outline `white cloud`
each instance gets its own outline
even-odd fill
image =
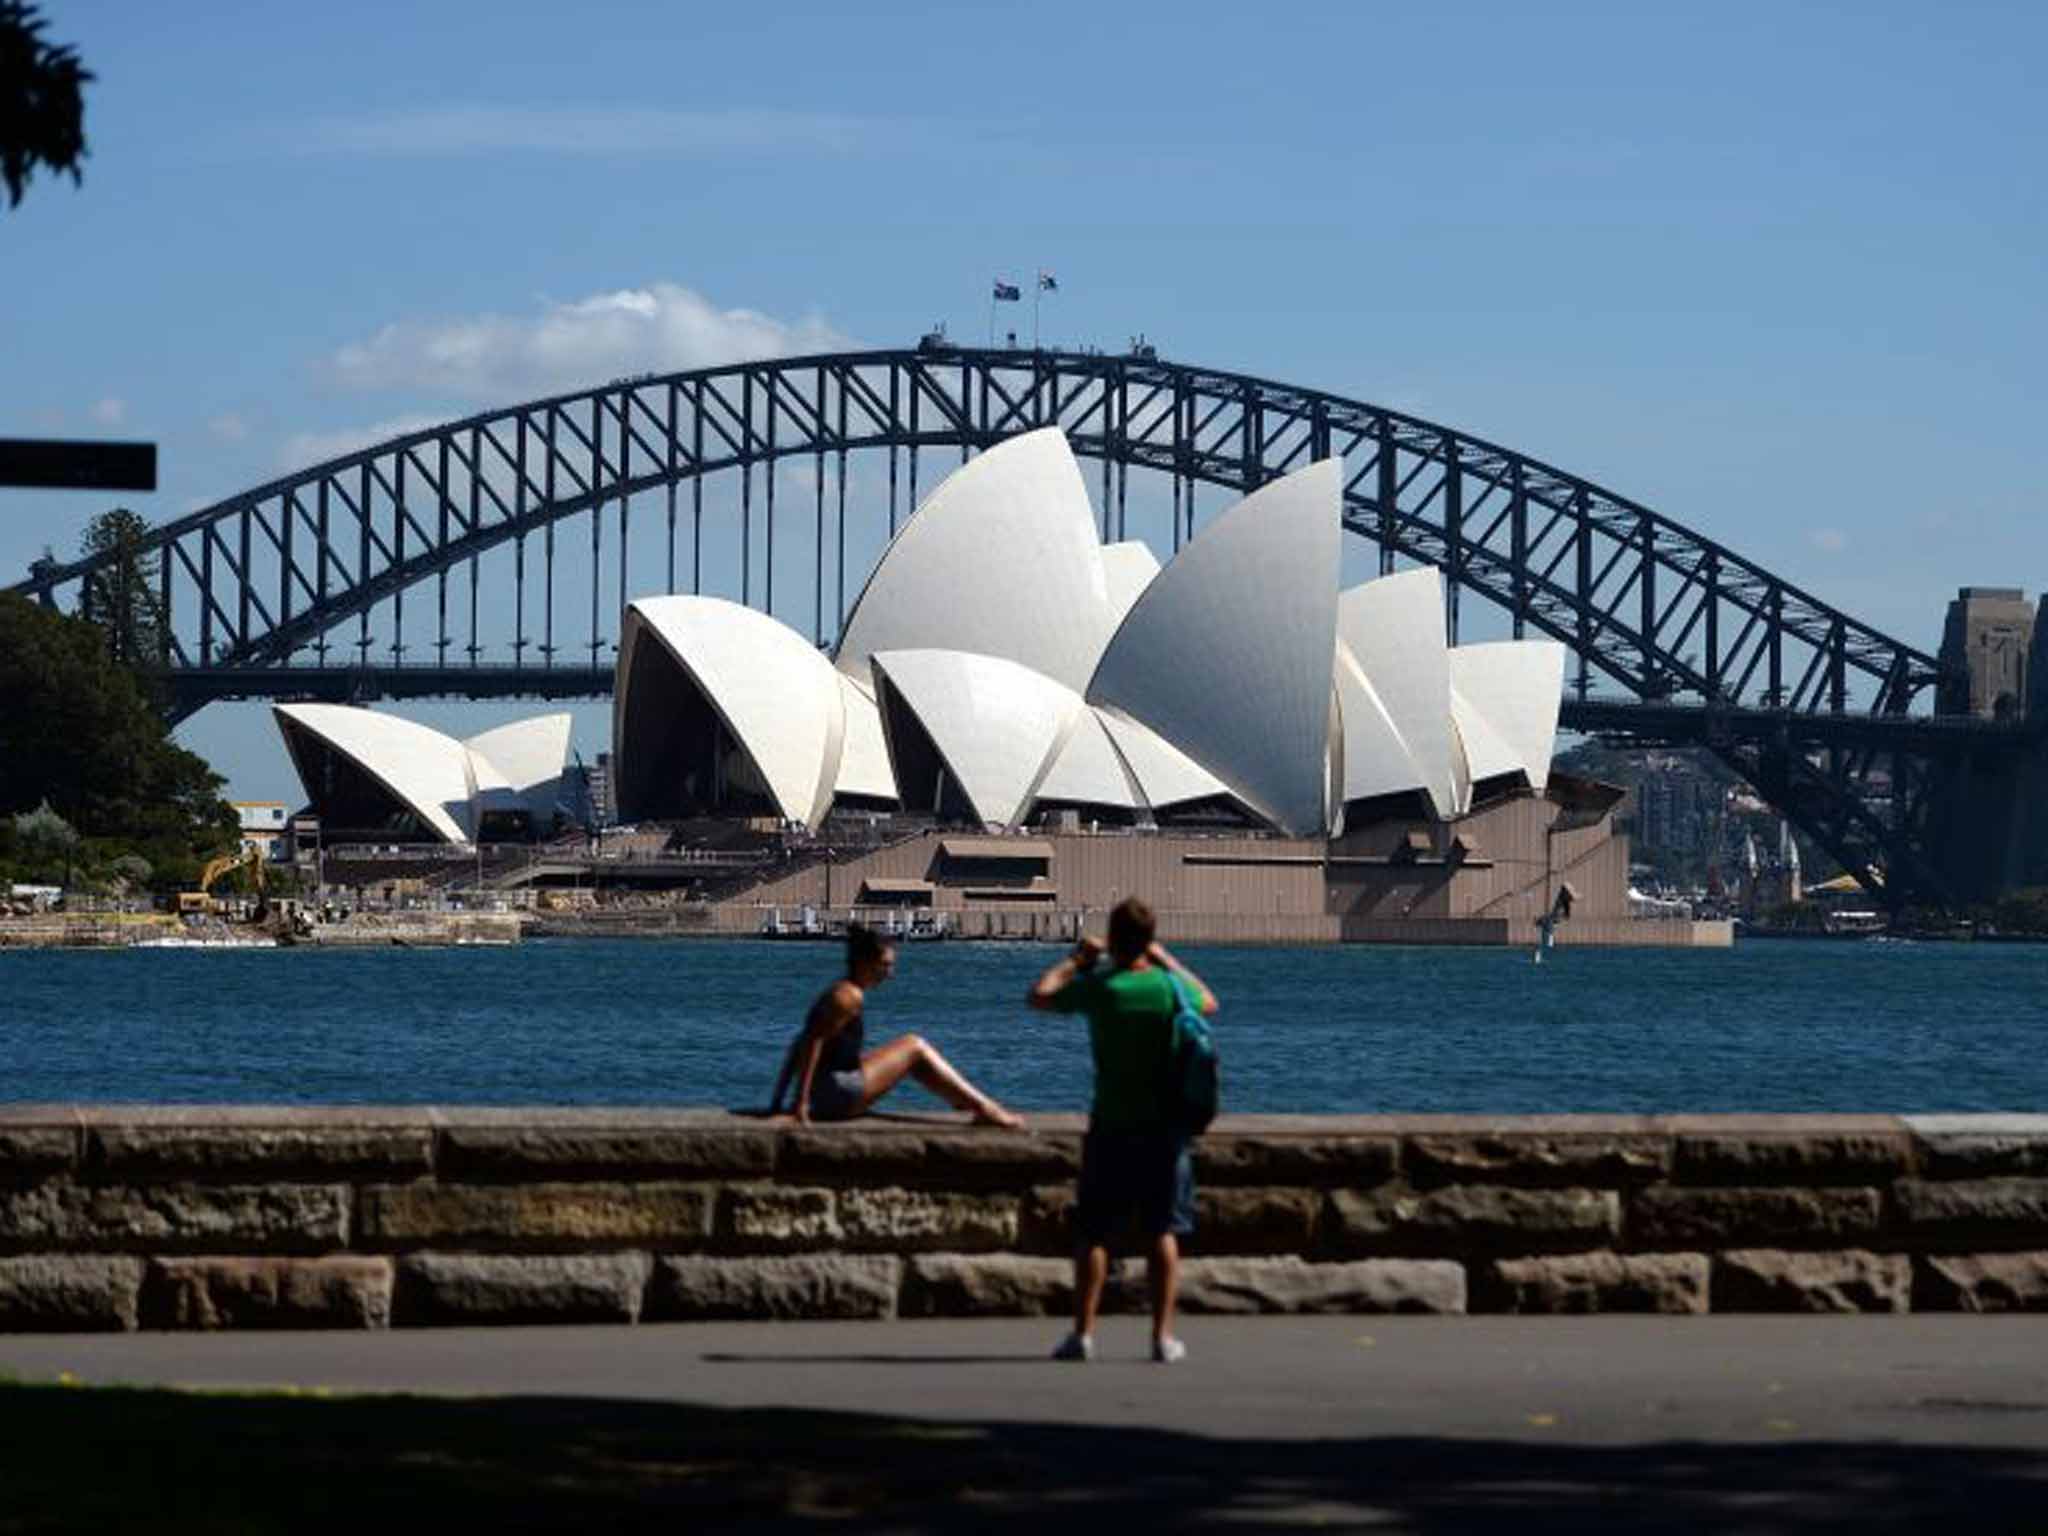
[[[93,422],[99,425],[111,427],[120,425],[125,420],[127,408],[124,400],[112,396],[99,399],[91,406],[89,414]]]
[[[831,114],[772,110],[688,111],[639,107],[535,108],[476,104],[326,118],[313,124],[305,144],[313,150],[425,156],[517,151],[602,155],[697,157],[746,152],[781,151],[845,154],[874,146],[888,135],[878,120]]]
[[[224,412],[212,418],[207,424],[209,432],[218,439],[230,442],[237,442],[247,439],[252,431],[245,418],[234,412]]]
[[[598,384],[627,374],[677,370],[844,348],[849,340],[816,315],[791,323],[748,309],[720,309],[691,289],[669,282],[552,305],[532,316],[485,315],[389,324],[365,340],[344,346],[327,361],[323,371],[338,384],[358,390],[397,390],[502,403]]]
[[[408,415],[362,426],[293,434],[280,449],[280,465],[289,470],[303,469],[399,437],[440,425],[444,418],[428,415]]]
[[[1829,554],[1841,553],[1848,547],[1849,539],[1845,532],[1836,528],[1819,528],[1809,532],[1809,541],[1816,549]]]

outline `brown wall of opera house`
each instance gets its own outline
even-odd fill
[[[1160,911],[1163,934],[1186,941],[1296,943],[1359,941],[1522,945],[1534,942],[1547,889],[1570,888],[1574,904],[1558,943],[1715,945],[1728,943],[1727,925],[1627,917],[1628,840],[1605,814],[1591,825],[1552,832],[1560,807],[1547,797],[1520,792],[1452,821],[1382,819],[1331,842],[1225,834],[1048,832],[996,837],[937,830],[862,854],[825,861],[751,887],[721,904],[719,928],[752,932],[765,909],[813,908],[830,917],[879,908],[926,908],[951,914],[962,933],[1063,933],[1079,914],[1104,911],[1128,894],[1141,894]]]

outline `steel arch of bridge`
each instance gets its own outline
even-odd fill
[[[729,471],[739,479],[742,600],[774,606],[777,461],[810,460],[816,559],[811,598],[818,638],[827,635],[828,480],[838,535],[834,612],[845,613],[847,456],[887,452],[890,529],[917,501],[921,453],[974,451],[1036,426],[1060,425],[1078,455],[1100,462],[1103,538],[1126,535],[1130,469],[1154,470],[1171,479],[1173,545],[1193,535],[1198,485],[1238,494],[1329,454],[1345,460],[1345,527],[1375,545],[1383,572],[1408,559],[1445,571],[1453,640],[1463,591],[1503,609],[1513,633],[1554,636],[1577,655],[1576,704],[1597,715],[1597,680],[1663,712],[1696,704],[1699,724],[1679,734],[1721,748],[1778,741],[1793,779],[1832,778],[1786,808],[1859,874],[1908,856],[1914,809],[1895,796],[1875,811],[1853,785],[1880,746],[1835,747],[1828,721],[1899,722],[1938,677],[1936,658],[1882,633],[1676,521],[1575,475],[1458,430],[1334,394],[1140,355],[925,347],[804,357],[625,379],[419,431],[264,484],[153,530],[173,700],[181,717],[214,697],[371,691],[562,695],[600,683],[606,511],[617,507],[617,612],[629,596],[625,532],[634,498],[663,497],[669,591],[687,539],[692,589],[701,584],[705,481]],[[590,667],[558,666],[558,635],[553,574],[559,525],[584,516],[590,523]],[[512,666],[489,659],[480,624],[479,557],[509,542],[514,551]],[[432,587],[432,666],[406,661],[406,596]],[[16,589],[53,603],[96,566],[42,563]],[[533,541],[546,574],[543,612],[526,611]],[[374,661],[370,615],[390,610],[389,666]],[[1818,740],[1830,750],[1824,770],[1793,744]],[[767,534],[759,581],[753,566],[758,518]],[[334,648],[358,653],[348,665],[327,663]]]

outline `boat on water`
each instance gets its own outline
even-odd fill
[[[769,908],[757,932],[758,937],[782,940],[836,941],[845,938],[846,924],[843,920],[827,919],[814,907],[805,906],[786,916],[782,908]],[[893,943],[937,941],[953,937],[953,930],[944,914],[923,910],[905,912],[893,909],[884,914],[868,914],[857,918]]]
[[[127,947],[143,949],[193,949],[212,950],[235,949],[266,949],[279,947],[273,937],[225,937],[205,938],[186,935],[160,935],[135,941]]]

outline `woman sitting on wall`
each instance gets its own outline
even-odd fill
[[[848,1119],[865,1112],[909,1075],[956,1108],[970,1112],[975,1122],[1017,1129],[1023,1120],[972,1086],[921,1035],[907,1034],[864,1053],[864,994],[893,975],[896,947],[872,929],[853,923],[846,932],[846,976],[823,991],[811,1006],[804,1027],[786,1055],[769,1106],[770,1114],[779,1113],[785,1091],[794,1079],[796,1092],[791,1113],[797,1123]]]

